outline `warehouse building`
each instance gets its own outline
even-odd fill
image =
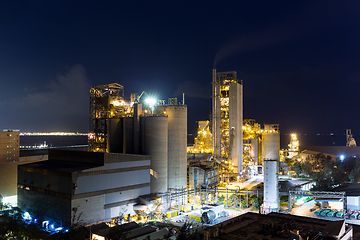
[[[18,167],[18,205],[22,210],[30,212],[37,218],[42,221],[48,221],[56,226],[67,227],[74,223],[89,224],[105,221],[110,221],[114,218],[125,215],[134,215],[133,206],[137,201],[139,196],[150,193],[150,157],[145,155],[139,155],[77,151],[55,150],[49,150],[49,160],[45,161],[22,165]]]

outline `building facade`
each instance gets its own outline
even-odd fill
[[[133,205],[137,202],[139,195],[150,194],[150,157],[143,155],[117,154],[115,153],[100,153],[76,151],[49,150],[49,160],[40,162],[22,165],[18,167],[18,206],[22,209],[32,214],[40,220],[52,222],[56,226],[69,227],[73,224],[82,224],[86,225],[103,221],[109,221],[114,218],[125,215],[135,215]]]
[[[213,69],[213,77],[212,86],[213,90],[212,97],[212,118],[213,144],[214,149],[213,153],[216,158],[227,158],[236,168],[238,173],[243,173],[243,132],[242,128],[243,122],[243,90],[242,81],[237,79],[237,75],[235,71],[231,72],[216,72],[216,69]]]
[[[20,134],[19,130],[8,130],[6,129],[1,132],[0,133],[0,161],[1,163],[6,162],[18,162],[19,160],[19,154],[20,138]]]

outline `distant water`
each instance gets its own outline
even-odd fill
[[[72,146],[75,145],[87,145],[87,136],[20,136],[20,146],[39,146],[45,142],[46,140],[46,144],[50,147]]]
[[[303,135],[298,135],[299,143],[300,141],[300,146],[346,146],[346,135],[344,134],[339,135],[323,134],[318,135],[316,134],[301,134]],[[281,147],[282,149],[287,148],[287,146],[290,142],[290,135],[281,134]],[[358,147],[360,144],[360,135],[355,135],[353,136],[357,142]]]
[[[50,147],[72,146],[75,145],[87,145],[87,136],[20,136],[20,146],[38,146],[42,144],[46,141],[46,144]],[[309,134],[305,135],[297,135],[300,142],[300,146],[346,146],[346,135],[332,135],[328,134],[318,135],[314,134],[314,135]],[[282,149],[286,148],[290,141],[290,135],[281,134],[281,147]],[[357,145],[360,146],[360,135],[355,135],[354,137],[357,142]]]

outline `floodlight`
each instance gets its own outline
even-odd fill
[[[156,103],[156,99],[154,98],[147,98],[145,101],[146,104],[150,106],[154,106]]]

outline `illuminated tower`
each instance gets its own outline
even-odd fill
[[[243,119],[243,90],[242,81],[237,79],[237,75],[235,71],[227,72],[221,72],[217,73],[215,68],[213,70],[213,77],[212,86],[213,90],[212,97],[212,126],[213,136],[214,156],[218,158],[227,158],[237,169],[237,173],[242,173],[243,169],[243,133],[242,129]]]
[[[108,123],[109,119],[118,119],[127,116],[131,116],[132,108],[130,104],[124,101],[124,90],[123,86],[117,83],[111,83],[113,84],[100,85],[91,87],[90,92],[90,112],[89,133],[89,137],[88,141],[89,145],[89,150],[97,152],[109,152],[108,147],[108,139],[107,135],[108,129]]]

